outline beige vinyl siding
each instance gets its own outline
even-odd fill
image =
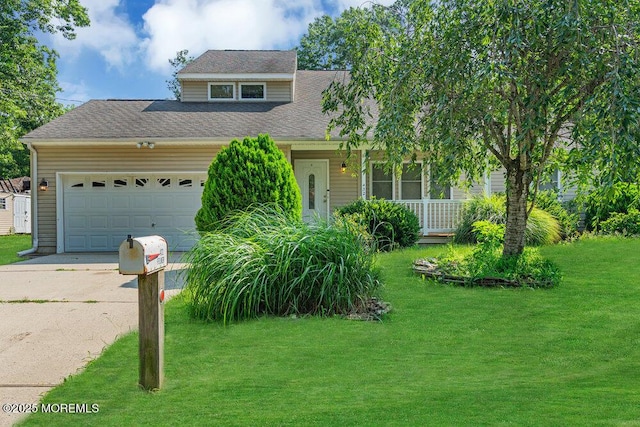
[[[182,81],[182,102],[208,102],[208,81]],[[267,101],[280,102],[292,102],[292,82],[286,81],[273,81],[271,82],[266,82],[266,91]],[[235,82],[236,88],[236,97],[238,96],[239,90],[239,84]]]
[[[506,191],[505,182],[505,176],[506,170],[504,167],[500,167],[500,169],[491,172],[490,177],[490,194],[500,193],[504,193]]]
[[[277,82],[266,82],[267,90],[267,101],[278,102],[292,102],[292,82]]]
[[[208,102],[208,82],[204,81],[183,81],[182,84],[182,102]]]
[[[329,159],[329,169],[330,211],[332,212],[337,208],[345,205],[359,198],[360,190],[360,171],[348,170],[342,174],[341,170],[341,166],[344,159],[344,154],[336,151],[299,151],[291,150],[292,164],[297,159],[301,160],[308,159]],[[349,160],[355,164],[360,164],[360,159],[359,152],[352,152],[352,159]]]
[[[13,220],[13,195],[10,193],[0,193],[0,199],[5,199],[6,209],[0,209],[0,235],[6,235],[11,233],[14,225]]]
[[[480,182],[475,182],[468,188],[460,187],[456,186],[452,187],[452,199],[457,200],[464,200],[476,196],[483,195],[485,190],[485,186],[484,181]]]

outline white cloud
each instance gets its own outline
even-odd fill
[[[68,41],[59,35],[54,36],[54,47],[64,56],[77,56],[84,49],[95,51],[101,55],[109,66],[121,69],[133,61],[139,45],[139,41],[133,26],[125,16],[117,14],[116,10],[121,0],[83,0],[82,4],[87,8],[91,23],[89,27],[76,29],[77,36],[75,40]]]
[[[290,48],[296,45],[298,38],[306,31],[309,22],[322,13],[319,0],[286,1],[282,0],[160,0],[143,15],[144,28],[148,35],[144,42],[149,68],[166,73],[169,69],[168,59],[173,58],[178,50],[188,49],[192,55],[197,55],[208,49],[259,49]]]
[[[142,26],[133,24],[125,14],[117,12],[120,6],[125,6],[125,0],[82,0],[82,4],[87,7],[91,21],[90,27],[76,29],[77,39],[68,41],[58,34],[53,37],[54,48],[60,52],[64,61],[77,67],[72,60],[85,51],[96,52],[103,58],[109,68],[114,68],[126,74],[126,67],[132,66],[140,70],[138,65],[167,76],[171,70],[168,62],[179,50],[188,49],[191,55],[196,56],[208,49],[288,49],[294,47],[315,18],[330,11],[341,11],[349,7],[369,6],[371,2],[367,0],[158,0],[142,15]],[[390,5],[395,0],[375,0],[380,4]],[[329,9],[323,10],[323,2]]]

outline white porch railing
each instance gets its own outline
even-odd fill
[[[393,200],[393,202],[403,205],[416,214],[422,226],[421,234],[426,235],[432,233],[449,233],[455,230],[461,217],[464,200],[439,200],[424,199],[422,200]]]

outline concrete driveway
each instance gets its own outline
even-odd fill
[[[123,276],[118,273],[118,255],[114,253],[102,254],[63,254],[46,256],[0,267],[0,405],[36,403],[49,390],[60,383],[68,376],[78,372],[120,336],[138,328],[137,276]],[[165,288],[170,296],[178,292],[182,285],[180,271],[185,265],[179,262],[182,254],[173,254],[165,276]],[[0,406],[0,426],[9,426],[23,416],[16,413],[5,413],[5,406]]]

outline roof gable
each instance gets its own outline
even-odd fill
[[[295,50],[282,51],[270,50],[208,50],[182,69],[178,74],[178,78],[193,74],[221,74],[225,75],[234,74],[288,74],[292,75],[296,72],[297,64],[297,55]]]

